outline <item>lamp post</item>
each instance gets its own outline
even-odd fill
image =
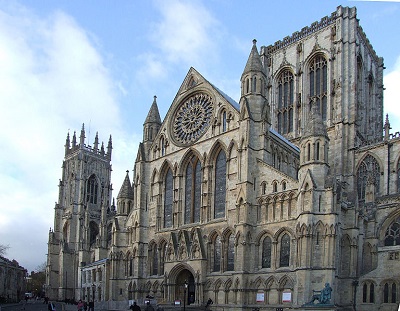
[[[184,286],[184,305],[183,303],[184,309],[182,310],[186,311],[186,293],[188,286],[188,284],[186,280],[185,279]]]

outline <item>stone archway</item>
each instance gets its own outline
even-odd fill
[[[184,269],[178,273],[175,282],[175,299],[177,300],[181,300],[183,305],[184,299],[186,305],[189,305],[195,302],[196,300],[195,294],[196,290],[195,285],[195,280],[193,275],[188,269]],[[185,281],[187,284],[187,288],[185,291]]]

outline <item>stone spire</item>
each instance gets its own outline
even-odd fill
[[[80,147],[83,147],[84,145],[84,141],[86,137],[85,136],[85,131],[84,124],[82,124],[82,127],[80,137]]]
[[[149,123],[156,123],[161,124],[161,120],[160,116],[156,99],[157,99],[157,96],[154,96],[154,99],[147,116],[145,121],[144,124]]]
[[[258,50],[256,45],[257,41],[256,39],[253,39],[253,45],[249,56],[246,65],[242,74],[242,77],[247,74],[251,73],[252,72],[261,72],[265,74],[264,70]]]
[[[68,132],[65,145],[65,154],[66,156],[69,151],[70,147],[70,137],[69,132]]]
[[[386,114],[385,122],[384,127],[384,139],[387,140],[389,139],[390,131],[391,128],[388,116],[388,114]]]
[[[143,141],[144,143],[148,142],[152,143],[154,139],[158,132],[161,125],[161,120],[160,116],[156,99],[158,97],[154,96],[154,99],[147,116],[145,121],[143,125]]]
[[[107,155],[109,158],[110,159],[111,159],[112,149],[112,136],[110,135],[107,148]]]
[[[129,176],[129,172],[127,169],[126,174],[126,175],[123,183],[118,194],[117,199],[132,199],[133,201],[134,195],[133,189],[132,187]]]
[[[98,150],[99,142],[98,136],[98,132],[96,132],[96,134],[94,144],[94,150],[96,151]]]

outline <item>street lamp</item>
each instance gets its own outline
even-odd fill
[[[186,293],[188,286],[187,280],[185,280],[184,285],[184,311],[186,311]]]

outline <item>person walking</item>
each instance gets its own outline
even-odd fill
[[[145,311],[155,311],[154,308],[149,301],[146,303]]]
[[[130,306],[130,309],[133,311],[141,311],[140,305],[139,307],[136,302],[136,300],[133,304],[133,305]]]

